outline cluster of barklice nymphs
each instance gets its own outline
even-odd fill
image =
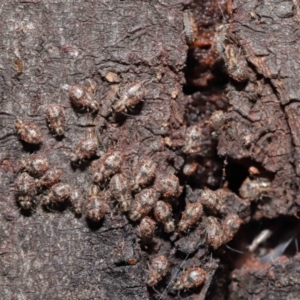
[[[30,210],[33,206],[35,202],[35,196],[40,193],[49,192],[43,197],[42,204],[46,206],[53,206],[65,204],[68,200],[76,215],[81,215],[83,207],[81,191],[73,189],[66,183],[60,182],[62,171],[58,169],[49,169],[49,163],[46,157],[38,154],[33,154],[20,161],[22,171],[17,178],[15,182],[15,191],[16,199],[20,207],[24,210]],[[73,85],[69,87],[69,96],[71,103],[75,109],[85,112],[96,113],[99,109],[99,104],[95,99],[93,93],[96,87],[96,83],[92,80],[87,80],[84,85]],[[122,156],[120,152],[117,151],[113,152],[109,152],[93,163],[93,178],[95,184],[99,184],[119,172],[122,161]],[[116,113],[121,113],[133,108],[142,101],[144,94],[144,82],[136,82],[125,86],[119,98],[114,101],[113,108]],[[92,185],[89,190],[88,194],[88,198],[85,203],[85,212],[87,217],[96,223],[104,217],[108,205],[103,200],[102,193],[97,185]],[[65,112],[63,106],[56,104],[49,104],[45,112],[45,115],[48,127],[50,131],[54,136],[63,137],[65,130]],[[36,124],[24,120],[18,119],[15,122],[16,132],[20,140],[27,144],[38,146],[43,143],[43,136],[39,128]],[[97,154],[98,148],[98,140],[94,137],[88,137],[77,144],[70,156],[71,162],[75,164],[94,158]],[[130,208],[130,199],[126,192],[127,186],[121,174],[117,174],[111,181],[112,196],[119,201],[123,211],[128,211]],[[131,184],[132,190],[137,190],[141,185],[146,185],[153,179],[156,167],[154,163],[150,161],[144,161],[136,175],[135,179]],[[146,198],[153,202],[157,196],[154,190],[148,189],[136,197],[142,201]],[[136,200],[132,205],[138,210],[147,210],[144,205],[139,204]],[[132,220],[136,220],[140,218],[138,214],[131,212],[130,215]]]

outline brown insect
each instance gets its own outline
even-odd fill
[[[97,222],[101,221],[104,217],[107,210],[107,206],[105,202],[106,198],[107,197],[103,194],[105,193],[100,193],[100,191],[98,187],[94,185],[90,187],[89,192],[89,197],[90,198],[86,199],[85,206],[85,213],[87,218],[93,222]]]
[[[120,169],[123,161],[123,157],[121,152],[117,151],[110,151],[105,154],[98,160],[93,162],[92,166],[93,170],[93,180],[95,183],[99,183],[110,177],[118,172],[119,172]]]
[[[217,218],[211,216],[206,219],[207,244],[208,243],[214,249],[218,249],[224,242],[224,233],[220,223],[218,222]]]
[[[205,282],[206,278],[206,273],[203,269],[199,267],[194,267],[196,268],[191,268],[185,271],[183,274],[176,283],[174,287],[177,290],[186,290],[196,288],[203,284]]]
[[[62,170],[58,169],[52,169],[50,170],[49,170],[39,179],[38,184],[37,184],[39,188],[44,187],[44,188],[48,188],[52,186],[60,181],[60,177],[62,173]]]
[[[201,202],[203,206],[213,212],[218,213],[224,213],[225,209],[225,205],[223,202],[218,196],[216,191],[208,190],[210,189],[206,189],[202,191],[201,196]]]
[[[187,128],[185,135],[185,145],[182,150],[184,154],[195,154],[200,153],[201,149],[201,143],[204,138],[201,127],[197,125],[195,125]]]
[[[154,179],[157,166],[157,164],[153,162],[150,158],[145,158],[145,159],[138,163],[133,172],[133,178],[134,178],[131,184],[131,190],[137,190],[141,187],[149,186]]]
[[[20,139],[25,142],[29,144],[37,145],[42,143],[43,141],[42,135],[39,129],[35,124],[17,119],[15,122],[16,131]]]
[[[69,185],[64,183],[55,183],[50,189],[48,196],[44,197],[43,201],[42,202],[43,205],[47,206],[51,204],[55,205],[59,205],[65,202],[65,200],[69,198],[71,194],[71,189]]]
[[[164,228],[164,231],[168,233],[173,232],[175,229],[175,225],[174,221],[172,217],[172,208],[170,204],[163,201],[158,201],[155,206],[154,209],[154,216],[157,221],[163,224]]]
[[[228,75],[235,80],[239,82],[245,81],[245,80],[249,79],[249,72],[247,67],[247,63],[243,56],[239,54],[237,48],[232,45],[229,45],[225,46],[225,58],[226,56],[225,62],[226,68],[227,66]]]
[[[224,234],[223,237],[223,242],[224,244],[227,243],[232,240],[235,235],[239,229],[242,222],[242,221],[237,214],[231,213],[233,214],[228,214],[225,218],[222,225]]]
[[[126,212],[130,210],[131,200],[131,193],[129,189],[129,182],[126,175],[121,174],[116,174],[111,178],[110,183],[110,190],[112,197],[118,201],[123,212]]]
[[[148,215],[155,205],[158,199],[158,194],[153,188],[149,188],[143,190],[135,196],[135,198],[132,202],[129,214],[129,219],[133,221],[136,221],[141,218],[147,215]]]
[[[193,161],[192,162],[186,163],[183,168],[183,174],[186,176],[191,176],[196,173],[197,169],[198,169],[199,165],[197,162]]]
[[[133,108],[142,101],[145,93],[144,82],[138,82],[140,83],[135,83],[127,85],[121,92],[121,96],[120,97],[113,106],[113,109],[118,113],[125,112],[128,110],[126,109],[131,109]]]
[[[186,38],[187,42],[189,45],[193,43],[197,38],[198,34],[198,30],[196,22],[194,17],[191,11],[187,10],[186,9],[183,13],[183,17],[184,31]]]
[[[43,175],[48,170],[49,166],[49,164],[47,158],[43,156],[34,154],[32,156],[31,154],[28,158],[21,160],[21,164],[24,169],[32,176],[35,177],[39,177]]]
[[[94,137],[89,137],[85,139],[80,141],[76,146],[70,156],[70,159],[72,163],[76,163],[76,162],[80,163],[86,160],[93,158],[97,154],[98,146],[98,140]]]
[[[72,209],[75,215],[80,216],[82,213],[82,204],[83,206],[82,196],[81,192],[77,189],[73,189],[70,194],[69,201],[72,207]]]
[[[194,225],[198,223],[202,216],[203,212],[203,208],[201,203],[197,202],[193,203],[187,203],[185,210],[182,214],[182,217],[178,225],[178,227],[179,231],[184,232],[186,232],[191,229]]]
[[[164,198],[175,198],[179,197],[182,191],[182,187],[180,186],[178,177],[176,176],[172,173],[167,173],[169,174],[161,174],[156,182],[155,186],[156,188],[161,194]]]
[[[81,85],[71,85],[69,89],[69,96],[72,104],[79,109],[88,111],[95,112],[99,110],[99,105],[97,101],[94,98],[92,91],[88,87]]]
[[[267,194],[270,190],[271,189],[271,185],[270,181],[265,178],[258,178],[251,180],[247,177],[246,179],[242,184],[239,190],[239,193],[242,198],[247,199],[254,200],[258,198],[262,195]]]
[[[155,221],[150,218],[151,217],[145,216],[141,221],[138,228],[138,232],[140,237],[142,241],[147,242],[152,240],[153,239],[156,227],[156,225]]]
[[[167,274],[170,266],[169,265],[168,259],[163,255],[158,255],[151,260],[151,262],[149,270],[149,277],[147,281],[147,285],[149,286],[153,286],[155,285],[163,279]]]
[[[46,120],[50,131],[55,135],[60,136],[64,135],[65,127],[65,112],[63,107],[59,105],[55,104],[49,104],[47,108],[45,113],[46,115]]]
[[[32,197],[35,195],[36,191],[36,183],[33,177],[32,177],[26,173],[21,173],[17,178],[15,182],[15,186],[16,194],[17,201],[22,209],[29,210],[32,206]]]

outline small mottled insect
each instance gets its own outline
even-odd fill
[[[156,183],[156,188],[161,194],[164,198],[175,198],[179,197],[182,191],[182,187],[180,186],[178,177],[177,177],[172,173],[168,173],[170,174],[166,174],[160,175],[160,176]]]
[[[38,187],[41,188],[41,187],[48,188],[52,186],[60,181],[60,177],[62,173],[62,170],[58,169],[52,169],[48,171],[40,178],[40,179],[38,182]]]
[[[125,112],[128,110],[126,109],[131,109],[133,108],[142,101],[145,94],[144,82],[137,82],[139,83],[135,83],[127,85],[121,92],[121,96],[120,97],[113,106],[113,109],[118,113]]]
[[[191,11],[187,10],[186,9],[183,13],[183,17],[184,31],[186,38],[187,42],[189,45],[193,43],[197,38],[198,34],[198,30],[196,22],[194,17]]]
[[[92,157],[96,156],[98,148],[98,140],[94,137],[89,137],[85,139],[80,141],[76,146],[70,156],[70,159],[72,163],[76,162],[80,163],[85,160],[91,159]]]
[[[237,49],[232,45],[227,45],[225,48],[225,58],[226,56],[225,62],[226,68],[227,66],[228,75],[235,80],[239,82],[243,82],[249,78],[249,72],[247,69],[247,63],[243,56],[239,54]]]
[[[142,161],[138,163],[133,172],[133,178],[134,178],[131,184],[131,190],[137,190],[141,187],[143,187],[149,185],[154,179],[157,166],[157,164],[153,162],[150,158],[147,158]]]
[[[17,119],[15,123],[16,130],[18,135],[21,140],[29,144],[32,144],[37,145],[42,143],[43,141],[42,135],[40,130],[35,124]]]
[[[36,192],[36,183],[33,177],[32,177],[26,173],[21,173],[17,178],[15,182],[15,186],[16,194],[17,201],[22,209],[27,210],[29,210],[32,206],[32,198]]]
[[[93,222],[100,222],[104,217],[107,210],[106,197],[103,193],[100,193],[100,191],[98,187],[94,185],[90,187],[89,193],[89,197],[90,198],[86,199],[85,206],[85,213],[87,218]]]
[[[242,222],[242,221],[237,214],[231,213],[226,216],[222,224],[223,232],[223,242],[224,244],[227,243],[232,240],[235,235],[239,229]]]
[[[141,221],[138,227],[138,232],[140,237],[142,241],[146,241],[144,242],[150,241],[153,239],[156,227],[156,225],[155,221],[150,218],[151,217],[145,216]]]
[[[220,224],[217,219],[217,218],[211,216],[206,219],[207,244],[208,243],[214,249],[218,249],[223,243],[224,241],[223,230]]]
[[[123,161],[123,157],[121,152],[117,151],[110,151],[105,154],[98,160],[93,162],[92,166],[93,168],[93,180],[95,183],[99,183],[110,177],[120,171],[121,166]]]
[[[149,286],[153,286],[155,285],[163,279],[167,274],[170,266],[167,258],[163,255],[158,255],[151,260],[151,264],[149,270],[149,276],[147,281],[147,285]]]
[[[21,160],[21,165],[31,176],[35,177],[39,177],[46,173],[49,167],[49,164],[47,158],[43,156],[34,154],[32,156],[31,154],[28,158]]]
[[[129,189],[129,183],[126,175],[120,174],[116,174],[111,178],[110,183],[110,190],[112,197],[118,201],[123,212],[126,212],[130,210],[131,200],[131,193]]]
[[[195,125],[187,128],[185,136],[185,145],[182,150],[184,154],[195,154],[200,153],[201,149],[201,141],[204,139],[201,126]]]
[[[69,87],[69,96],[71,101],[73,105],[80,109],[89,111],[94,112],[95,112],[99,110],[99,105],[97,101],[94,98],[93,94],[91,90],[85,86],[81,85],[74,85]]]
[[[225,121],[225,115],[224,111],[219,110],[212,113],[212,114],[208,122],[210,127],[212,131],[212,135],[215,139],[218,135],[218,133],[220,129],[223,125]]]
[[[177,290],[186,290],[196,288],[203,284],[205,282],[206,278],[206,273],[203,269],[199,267],[194,267],[196,268],[191,268],[185,271],[181,277],[179,279],[173,287]]]
[[[21,173],[16,179],[15,184],[16,194],[22,196],[33,196],[36,192],[36,183],[33,177],[32,177],[26,173]]]
[[[191,176],[196,173],[197,169],[198,169],[199,165],[197,162],[193,161],[192,162],[186,163],[183,168],[183,174],[186,176]]]
[[[157,221],[163,224],[164,228],[164,231],[168,233],[173,232],[175,229],[175,225],[174,221],[172,217],[172,208],[170,204],[163,201],[158,201],[155,206],[154,209],[154,216]]]
[[[225,205],[218,197],[217,193],[214,191],[207,189],[206,189],[202,191],[201,196],[201,202],[203,206],[213,212],[218,213],[224,213],[225,209]]]
[[[42,204],[46,206],[51,205],[49,204],[58,205],[64,203],[65,200],[69,198],[71,193],[71,189],[69,185],[64,183],[55,183],[50,189],[48,196],[44,197]]]
[[[141,191],[140,193],[136,194],[135,199],[132,201],[130,210],[129,215],[129,219],[133,221],[136,221],[141,218],[147,215],[148,215],[155,205],[158,199],[158,194],[153,188],[149,188]]]
[[[182,212],[182,217],[178,225],[178,228],[180,232],[186,232],[192,227],[199,222],[200,218],[202,217],[203,209],[202,204],[198,202],[193,202],[195,203],[187,203],[186,207],[183,213]]]
[[[246,179],[242,184],[239,190],[239,193],[242,198],[247,199],[253,200],[259,198],[260,196],[269,192],[271,188],[271,182],[264,178],[257,178],[253,180],[248,179],[247,177]]]
[[[45,112],[46,116],[46,119],[49,129],[54,135],[61,136],[64,134],[65,128],[65,112],[63,107],[59,105],[55,104],[49,104]]]
[[[75,215],[80,216],[82,213],[82,207],[83,203],[82,200],[82,196],[81,192],[77,189],[73,189],[70,194],[69,201],[72,207],[72,209]]]

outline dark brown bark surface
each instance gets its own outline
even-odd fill
[[[49,159],[50,167],[63,170],[61,181],[69,184],[72,189],[77,188],[85,194],[92,181],[89,164],[78,167],[71,167],[69,156],[78,141],[86,137],[91,128],[99,138],[99,147],[102,153],[114,148],[124,153],[124,170],[131,173],[132,164],[149,156],[159,163],[162,172],[170,168],[173,173],[181,167],[182,162],[177,160],[172,151],[164,146],[163,136],[169,135],[171,129],[181,126],[183,113],[183,97],[181,89],[187,47],[182,32],[182,6],[174,0],[170,5],[158,1],[33,1],[8,1],[1,4],[1,119],[1,210],[0,229],[1,299],[149,299],[145,282],[147,275],[147,261],[137,241],[136,226],[131,225],[119,211],[116,205],[112,206],[101,225],[89,225],[84,217],[76,219],[70,209],[42,209],[40,202],[41,195],[36,195],[36,207],[31,213],[21,212],[16,204],[14,182],[19,170],[20,159],[25,158],[32,152],[44,155]],[[121,88],[128,83],[145,81],[145,101],[129,116],[120,115],[117,120],[110,106],[117,95],[112,93],[114,86],[105,80],[104,76],[109,70],[119,75]],[[95,98],[101,104],[99,114],[79,113],[71,107],[66,86],[81,83],[86,79],[93,79],[97,84]],[[50,134],[46,124],[44,112],[49,103],[57,103],[64,106],[66,114],[66,130],[64,139],[56,139]],[[39,148],[23,145],[15,134],[14,122],[17,117],[37,124],[42,131],[44,142]]]
[[[299,235],[299,224],[292,216],[298,216],[299,165],[298,76],[298,23],[299,5],[293,1],[249,2],[245,0],[145,1],[42,1],[7,1],[0,6],[0,97],[0,299],[267,299],[296,299],[299,288],[297,247],[290,247]],[[62,171],[60,181],[82,193],[83,214],[75,216],[70,201],[54,197],[54,189],[40,185],[39,173],[30,183],[38,186],[34,195],[30,194],[32,209],[25,209],[16,185],[25,169],[21,162],[32,154],[38,154],[49,160],[49,169]],[[121,153],[121,166],[115,170],[127,184],[125,198],[131,205],[129,212],[124,212],[124,203],[116,201],[115,190],[110,182],[113,172],[98,182],[93,174],[104,158],[110,153]],[[66,123],[64,136],[57,136],[47,126],[45,111],[50,104],[59,104],[64,108]],[[15,127],[16,118],[33,123],[41,130],[43,142],[39,145],[31,145],[20,140]],[[94,100],[91,112],[70,101],[69,88],[75,85],[85,86]],[[159,212],[149,206],[150,200],[141,208],[141,195],[151,190],[172,214],[165,222]],[[168,269],[152,288],[149,278],[154,268],[152,262],[163,254],[166,258]],[[137,168],[149,159],[155,166],[154,174],[144,185],[135,183]],[[134,215],[146,212],[148,217],[156,221],[153,239],[141,236],[140,219]],[[90,210],[92,197],[100,198],[105,215],[100,222],[91,222]],[[184,281],[183,275],[200,268],[203,278],[197,287],[190,282],[179,291],[175,289]],[[132,84],[141,84],[136,93],[137,103],[117,107]],[[266,228],[274,235],[251,250],[255,237]],[[99,145],[89,154],[86,148],[77,146],[81,140],[92,141]],[[88,193],[95,182],[98,186],[100,196]],[[85,159],[78,159],[78,150]]]

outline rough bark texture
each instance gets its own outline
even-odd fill
[[[299,224],[290,216],[297,216],[299,201],[300,152],[298,110],[298,53],[299,5],[294,1],[250,1],[242,0],[148,1],[42,1],[7,1],[0,6],[0,67],[0,276],[1,280],[0,299],[274,299],[296,299],[299,286],[297,278],[299,256],[277,259],[280,255],[293,256],[295,250],[289,245],[299,234]],[[22,209],[16,184],[21,173],[28,172],[21,162],[33,153],[49,159],[49,168],[63,171],[59,180],[82,192],[83,215],[75,217],[69,200],[60,205],[47,204],[46,200],[53,191],[45,186],[36,189],[31,210]],[[110,182],[112,172],[100,183],[95,178],[95,171],[109,153],[121,153],[121,166],[115,170],[128,185],[125,197],[131,204],[130,212],[125,212]],[[60,104],[65,110],[66,127],[64,136],[54,136],[47,126],[45,111],[49,104]],[[43,143],[35,146],[22,142],[16,133],[15,119],[33,122],[42,131]],[[89,189],[95,182],[99,185],[101,202],[106,209],[105,217],[99,222],[91,222],[88,217]],[[71,103],[68,91],[74,85],[85,86],[99,111],[89,112]],[[150,189],[171,213],[167,220],[176,229],[166,230],[166,223],[152,207],[141,207],[138,198]],[[153,239],[141,236],[140,219],[132,217],[137,210],[156,221]],[[135,183],[138,167],[148,159],[156,166],[155,174],[142,186]],[[197,269],[206,275],[198,286],[176,290],[184,274]],[[78,142],[97,138],[98,148],[89,156],[86,147],[80,150],[87,158],[78,162]],[[143,95],[135,104],[118,107],[132,84],[140,84],[134,93]],[[274,235],[261,243],[250,254],[249,247],[256,235],[266,228]],[[156,275],[151,262],[162,255],[166,257],[168,270]],[[149,279],[154,273],[159,279],[152,288]]]
[[[45,211],[39,204],[40,194],[36,196],[37,207],[30,215],[19,211],[15,199],[14,181],[19,171],[19,161],[33,152],[47,156],[51,168],[63,169],[62,181],[85,192],[92,183],[88,165],[78,169],[71,166],[69,156],[78,141],[86,137],[91,127],[99,138],[100,150],[119,149],[125,152],[123,167],[129,171],[133,162],[151,155],[155,161],[160,159],[162,169],[179,168],[182,162],[167,163],[173,159],[173,152],[165,148],[162,136],[170,133],[170,124],[176,128],[182,123],[183,107],[182,82],[187,49],[182,31],[182,6],[174,0],[170,5],[159,1],[31,1],[7,1],[1,4],[1,134],[1,235],[1,280],[0,299],[149,299],[145,282],[147,275],[147,259],[142,254],[137,239],[136,230],[116,208],[112,207],[101,226],[89,227],[84,217],[76,219],[69,209]],[[137,112],[127,112],[136,116],[129,117],[122,115],[116,121],[110,105],[116,96],[110,94],[114,87],[103,78],[108,71],[119,74],[121,88],[127,83],[145,81],[146,95]],[[71,106],[65,86],[82,83],[86,79],[94,79],[97,83],[95,97],[101,106],[98,115],[78,114]],[[33,122],[40,127],[45,141],[40,148],[24,146],[15,135],[14,121],[17,117]],[[49,103],[62,104],[65,108],[67,124],[64,139],[53,138],[46,125],[44,110]],[[158,157],[157,153],[164,153]]]

